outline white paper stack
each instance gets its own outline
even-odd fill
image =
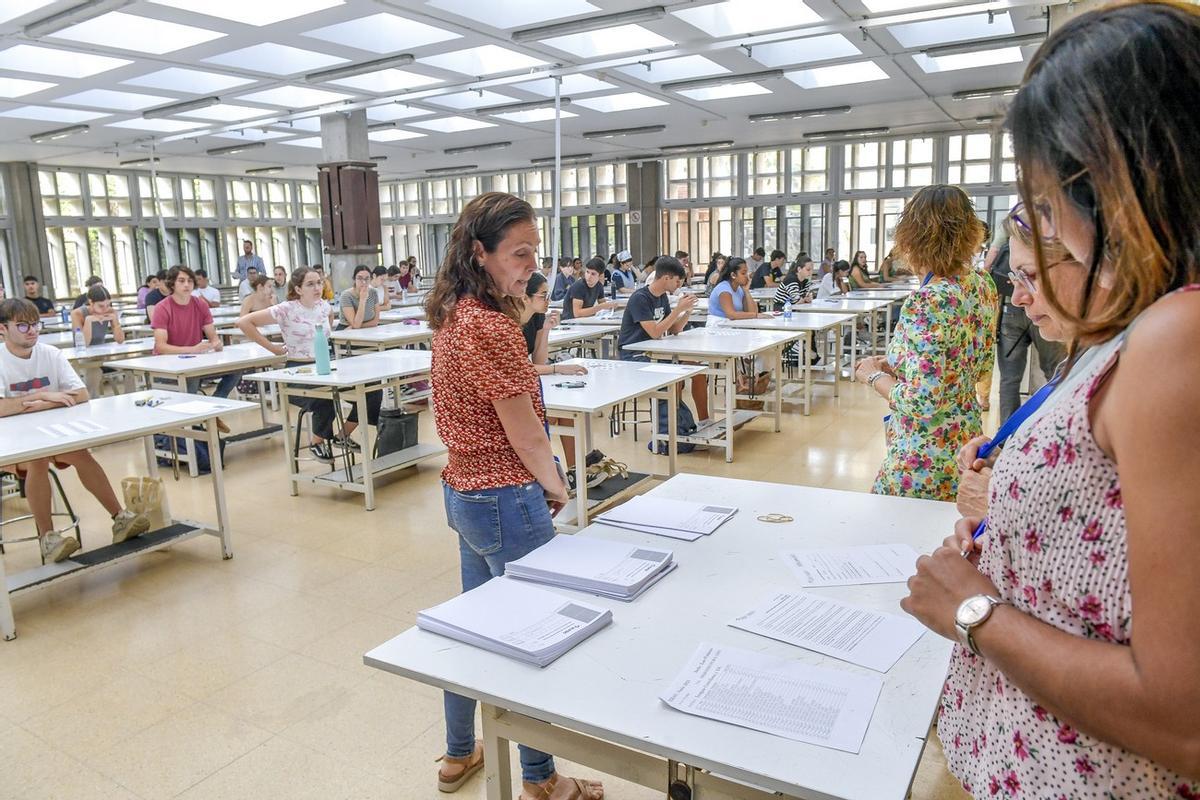
[[[420,629],[435,633],[537,666],[546,666],[611,622],[611,611],[559,595],[531,585],[503,577],[499,577],[435,607],[418,612],[417,625]]]
[[[631,601],[676,567],[671,551],[647,548],[592,537],[560,535],[517,561],[510,562],[505,566],[506,575],[519,579],[587,592],[624,601]]]
[[[617,527],[692,541],[712,533],[737,512],[737,508],[644,495],[636,497],[597,516],[596,521]]]

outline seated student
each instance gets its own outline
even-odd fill
[[[72,308],[72,310],[82,307],[87,301],[87,290],[93,286],[102,283],[102,279],[96,275],[90,275],[85,281],[82,293],[75,298]]]
[[[246,267],[246,278],[240,282],[238,292],[239,300],[243,300],[253,292],[254,288],[252,284],[252,280],[259,275],[257,268],[252,266]]]
[[[882,284],[871,279],[868,273],[868,265],[866,252],[860,250],[855,253],[854,258],[851,262],[848,279],[851,289],[874,288],[882,288]]]
[[[728,261],[708,299],[708,325],[719,324],[720,320],[752,319],[762,316],[759,312],[757,303],[750,295],[747,289],[750,280],[747,262],[739,257],[731,257]]]
[[[812,258],[802,254],[791,265],[787,273],[778,284],[774,297],[774,310],[782,311],[785,303],[790,302],[794,306],[812,302],[813,296],[817,292],[817,287],[812,279],[814,264]]]
[[[321,276],[323,281],[322,298],[328,302],[333,302],[335,295],[331,279],[327,274],[323,265],[317,263],[313,268],[317,270]]]
[[[159,283],[157,274],[149,275],[137,292],[137,309],[145,309],[146,305],[146,297],[151,291],[159,288]]]
[[[60,349],[38,341],[41,324],[36,306],[30,301],[14,298],[0,302],[0,325],[4,330],[4,341],[0,348],[0,416],[9,416],[86,403],[89,398],[87,390]],[[112,517],[113,542],[118,543],[145,533],[150,525],[148,518],[122,508],[103,470],[88,450],[77,450],[4,467],[24,476],[25,492],[35,523],[43,558],[52,562],[62,561],[81,547],[78,541],[53,530],[52,501],[49,472],[52,460],[57,467],[74,466],[82,483]]]
[[[240,310],[241,316],[265,309],[275,304],[275,295],[271,280],[264,275],[255,275],[248,280],[252,291],[242,299]]]
[[[912,270],[904,259],[892,250],[885,257],[881,263],[880,268],[880,280],[885,283],[895,280],[899,278],[909,277],[914,274]]]
[[[838,260],[832,265],[832,269],[821,277],[817,296],[817,300],[833,299],[849,291],[848,275],[850,271],[850,264],[843,260]]]
[[[618,294],[632,294],[637,287],[638,277],[633,265],[633,258],[629,250],[624,250],[615,255],[616,263],[611,274],[611,283]]]
[[[413,272],[410,264],[406,261],[402,261],[397,266],[397,274],[396,281],[398,286],[397,293],[406,292],[410,293],[417,290],[416,278]]]
[[[150,279],[152,288],[147,294],[145,298],[144,308],[146,312],[146,323],[151,323],[153,311],[154,307],[164,299],[170,292],[166,285],[167,271],[161,270],[157,274]]]
[[[274,267],[273,276],[274,276],[272,289],[275,295],[275,302],[278,303],[284,302],[287,298],[288,275],[284,267],[278,265]]]
[[[379,323],[376,295],[371,286],[372,274],[371,269],[364,265],[357,265],[353,274],[353,287],[342,291],[339,300],[339,319],[338,330],[376,327]]]
[[[193,291],[193,295],[203,300],[210,308],[219,307],[221,303],[220,291],[209,283],[208,275],[205,269],[195,269],[196,282],[196,286]]]
[[[317,326],[323,328],[328,342],[333,314],[332,306],[321,297],[324,282],[318,270],[310,267],[300,267],[292,273],[288,286],[288,299],[283,302],[238,318],[236,325],[250,340],[287,359],[286,367],[292,368],[313,363],[315,359],[314,340]],[[333,400],[324,398],[293,398],[291,404],[309,409],[311,416],[312,442],[308,449],[315,459],[324,463],[333,463],[333,445],[357,451],[362,448],[349,438],[358,425],[357,404],[353,404],[340,435],[333,432],[336,413]],[[367,395],[368,421],[377,425],[383,392],[372,392]],[[271,342],[258,329],[271,324],[279,325],[283,343]]]
[[[657,340],[669,334],[678,334],[685,328],[696,302],[696,295],[684,293],[673,311],[668,296],[679,289],[687,279],[687,272],[678,260],[668,256],[663,256],[657,259],[653,276],[647,284],[633,292],[625,309],[618,338],[619,357],[623,360],[649,361],[642,352],[625,349],[630,345],[653,339]],[[691,392],[696,408],[697,423],[703,425],[709,417],[707,377],[702,373],[692,378]]]
[[[551,283],[551,290],[550,299],[553,301],[560,301],[564,299],[567,292],[576,279],[574,269],[570,261],[564,259],[560,259],[558,265],[558,272],[556,272]]]
[[[55,314],[55,307],[53,301],[42,296],[40,282],[36,276],[30,275],[26,275],[23,279],[25,298],[35,305],[41,317]]]
[[[727,262],[726,256],[719,252],[714,252],[704,276],[704,285],[709,292],[718,283],[720,274]]]
[[[749,289],[773,288],[782,279],[783,271],[783,266],[786,260],[786,254],[778,249],[771,252],[771,258],[769,262],[763,263],[750,275]]]
[[[604,265],[603,260],[597,257],[589,260],[583,274],[583,280],[575,281],[571,286],[563,302],[562,319],[567,320],[593,316],[603,310],[616,308],[616,303],[612,301],[601,301],[604,290],[602,279]]]
[[[377,304],[377,308],[379,311],[390,309],[392,301],[391,294],[387,286],[388,270],[382,266],[377,266],[372,271],[372,276],[370,284],[376,296]]]
[[[102,284],[96,283],[89,288],[85,295],[85,305],[71,311],[71,327],[80,329],[84,346],[100,345],[110,341],[122,344],[125,340],[125,333],[121,325],[119,314],[113,309],[110,294]],[[85,369],[83,377],[90,396],[99,396],[101,380],[104,372],[112,372],[111,368],[90,366]]]

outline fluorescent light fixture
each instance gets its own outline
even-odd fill
[[[321,137],[305,137],[278,142],[280,144],[313,148],[320,148],[324,146]]]
[[[191,47],[224,37],[222,32],[121,12],[111,12],[51,34],[55,37],[83,43],[144,53],[160,55]]]
[[[399,54],[387,57],[309,73],[304,79],[306,83],[315,83],[333,81],[340,79],[349,78],[386,69],[409,65],[415,60],[411,54]]]
[[[105,113],[86,111],[57,107],[28,105],[0,112],[0,117],[4,117],[67,123],[80,123],[98,119],[104,117]]]
[[[30,140],[35,143],[40,143],[62,139],[76,134],[88,132],[91,126],[84,124],[79,124],[43,132],[30,136]]]
[[[703,56],[692,55],[638,63],[630,66],[618,67],[616,70],[639,80],[654,83],[658,83],[732,72],[727,68]]]
[[[119,162],[119,166],[133,166],[143,164],[162,162],[160,158],[155,156],[144,156],[138,158],[122,161]]]
[[[785,121],[806,118],[813,118],[848,113],[852,110],[850,106],[840,106],[814,109],[761,113],[748,115],[748,121],[754,122]]]
[[[714,37],[719,38],[735,33],[743,35],[759,32],[799,27],[821,22],[821,17],[799,0],[780,3],[776,0],[728,0],[718,3],[672,11],[673,15]]]
[[[455,155],[473,152],[487,151],[507,148],[512,145],[512,141],[501,141],[497,142],[461,146],[446,148],[442,151],[446,155]]]
[[[933,57],[922,54],[914,54],[913,58],[917,65],[927,74],[931,74],[959,70],[1019,63],[1024,60],[1020,47],[1006,47],[992,50],[984,50],[958,54]]]
[[[353,77],[334,80],[331,83],[365,92],[380,94],[401,92],[443,82],[439,79],[399,69],[383,69],[374,72],[370,72]]]
[[[211,94],[254,83],[254,80],[217,73],[178,67],[172,67],[123,81],[124,84],[196,94]]]
[[[890,127],[874,127],[870,128],[824,131],[804,133],[803,138],[811,140],[851,138],[871,136],[884,135],[890,132]]]
[[[277,174],[284,171],[286,167],[280,166],[271,166],[267,167],[263,167],[247,169],[244,174],[251,175],[264,175]]]
[[[634,127],[584,132],[582,136],[588,139],[602,139],[658,133],[667,129],[665,124]]]
[[[160,119],[144,120],[140,118],[131,119],[106,124],[110,127],[167,133],[177,133],[194,129],[204,126],[201,122],[170,119]]]
[[[427,120],[421,120],[408,123],[412,126],[440,133],[456,133],[492,127],[496,127],[495,123],[488,122],[481,120],[458,116],[439,118]]]
[[[787,79],[806,89],[822,88],[884,80],[890,77],[873,61],[863,61],[834,66],[814,68],[784,73]]]
[[[219,54],[203,59],[205,62],[275,75],[289,75],[347,63],[348,59],[271,42],[264,42],[240,49]]]
[[[417,138],[424,138],[426,134],[416,132],[407,130],[393,128],[391,129],[368,133],[368,137],[371,141],[382,142],[389,142],[400,141]]]
[[[659,148],[663,153],[670,153],[690,151],[705,151],[728,148],[734,145],[734,140],[725,140],[703,143],[680,145],[666,145]]]
[[[818,36],[759,44],[755,44],[749,48],[749,55],[753,60],[770,67],[781,67],[857,56],[861,55],[861,50],[842,34],[830,34]]]
[[[219,97],[211,96],[193,100],[183,101],[148,109],[142,113],[142,117],[146,119],[166,117],[175,114],[198,110],[217,105],[221,102]]]
[[[580,73],[561,76],[561,83],[560,94],[564,95],[589,93],[599,91],[611,90],[617,88],[614,84]],[[536,80],[515,84],[510,88],[525,90],[538,95],[552,98],[555,93],[555,78],[544,78]]]
[[[469,171],[478,169],[478,165],[470,164],[472,165],[466,165],[451,167],[445,167],[433,168],[425,170],[426,174],[431,174],[431,175],[455,173]]]
[[[555,105],[554,99],[546,100],[504,104],[477,108],[476,113],[483,115],[494,115],[546,109],[553,109]],[[560,106],[570,105],[572,101],[570,97],[561,97],[559,102]]]
[[[939,18],[891,26],[885,28],[904,49],[917,49],[946,43],[1012,35],[1014,30],[1010,14],[992,12]]]
[[[295,86],[281,86],[272,89],[241,95],[236,99],[247,101],[279,106],[294,109],[305,109],[327,104],[345,101],[352,99],[352,95],[307,87]]]
[[[662,19],[666,13],[665,6],[658,5],[640,9],[589,17],[582,19],[517,30],[510,35],[513,42],[525,43],[589,32],[612,27]]]
[[[495,114],[494,116],[505,121],[521,124],[552,121],[555,119],[555,110],[551,108],[539,109]],[[561,119],[568,119],[577,117],[578,115],[562,109],[559,113]]]
[[[228,155],[232,155],[251,150],[265,147],[265,142],[260,141],[258,142],[245,142],[233,145],[214,148],[206,150],[206,154],[211,156]]]
[[[430,56],[418,59],[420,63],[467,75],[481,77],[502,73],[524,70],[546,65],[545,61],[496,45],[489,44],[477,47]]]
[[[256,0],[249,2],[242,0],[206,0],[201,5],[194,0],[150,0],[150,2],[180,9],[194,13],[217,17],[226,20],[235,20],[239,23],[257,26],[262,26],[342,5],[344,0]]]
[[[666,101],[660,100],[638,92],[627,92],[618,94],[579,99],[576,103],[587,108],[604,113],[610,113],[669,105]]]
[[[983,124],[985,125],[993,123],[1003,119],[1003,115],[997,114],[990,115],[976,116],[974,121],[978,124]]]
[[[58,84],[48,82],[11,78],[0,77],[0,98],[16,98],[46,89],[54,87]]]
[[[543,40],[543,44],[583,58],[593,58],[641,50],[646,51],[673,45],[672,40],[638,25],[629,24],[582,33],[566,35]]]
[[[952,99],[957,101],[968,100],[989,99],[994,97],[1011,96],[1016,94],[1021,87],[1015,85],[1011,86],[995,87],[957,91],[952,94]]]
[[[563,163],[582,161],[592,158],[594,154],[588,153],[580,153],[582,154],[561,155],[559,160]],[[554,156],[531,158],[531,164],[537,165],[548,164],[552,164],[556,161]]]
[[[427,115],[431,114],[431,111],[393,102],[382,105],[369,107],[366,109],[368,119],[380,121],[391,121]]]
[[[0,69],[71,78],[83,78],[135,63],[129,60],[34,45],[20,44],[0,51]]]
[[[473,22],[481,22],[494,28],[505,29],[526,25],[533,25],[551,20],[597,12],[599,8],[584,0],[555,0],[551,3],[544,0],[507,0],[503,3],[482,3],[477,0],[427,0],[428,5],[450,12]]]
[[[6,0],[4,7],[0,11],[0,23],[5,23],[51,4],[55,0]]]
[[[26,25],[23,30],[26,36],[33,38],[51,35],[77,24],[103,15],[114,10],[130,5],[134,0],[102,0],[102,2],[82,2],[59,12]],[[49,4],[41,3],[33,8]],[[18,14],[25,12],[20,10]]]
[[[384,155],[374,155],[370,156],[370,160],[380,162],[388,160],[388,156]]]
[[[462,38],[459,34],[390,13],[381,12],[306,32],[306,36],[340,45],[378,53],[393,53]]]
[[[679,81],[661,84],[664,91],[674,91],[681,92],[686,90],[707,88],[756,81],[783,78],[784,72],[781,68],[753,73],[723,75],[714,77]]]
[[[923,55],[933,58],[940,58],[948,56],[962,55],[995,50],[1001,48],[1017,48],[1030,45],[1040,45],[1045,39],[1045,33],[1035,33],[1033,34],[999,37],[939,46],[927,48],[922,51]]]
[[[458,110],[474,109],[486,106],[492,106],[514,102],[516,98],[488,90],[470,90],[447,95],[427,98],[428,103]]]
[[[730,99],[768,94],[773,92],[755,82],[745,82],[705,88],[679,91],[679,94],[700,102]]]
[[[114,111],[139,111],[170,100],[170,97],[148,95],[137,93],[124,92],[105,89],[93,89],[58,98],[56,102],[104,109]]]

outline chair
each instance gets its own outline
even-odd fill
[[[26,514],[5,520],[3,516],[3,500],[19,497],[25,498],[25,477],[14,467],[7,467],[0,471],[0,555],[5,555],[5,545],[39,540],[37,535],[10,538],[4,538],[3,531],[6,526],[33,519],[33,514]],[[48,472],[52,487],[52,518],[66,518],[70,523],[60,528],[56,528],[53,532],[61,533],[74,529],[77,541],[82,545],[81,530],[78,517],[72,507],[55,470],[51,468]],[[60,505],[65,511],[53,511],[54,505]]]

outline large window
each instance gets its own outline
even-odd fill
[[[860,142],[843,146],[844,168],[844,189],[876,189],[884,187],[886,158],[886,142]]]
[[[535,170],[524,173],[523,198],[537,209],[550,209],[554,208],[553,191],[553,170]]]
[[[264,217],[260,192],[260,186],[257,182],[248,180],[230,180],[227,184],[227,195],[230,215],[236,219],[258,219]]]
[[[175,182],[172,178],[160,176],[152,183],[149,176],[139,176],[139,192],[141,199],[141,212],[144,217],[156,218],[160,213],[164,217],[176,217],[178,213],[175,192]],[[155,203],[157,199],[157,211]]]
[[[934,184],[934,139],[926,137],[891,142],[891,186],[896,188],[905,187],[921,187]]]
[[[595,186],[595,203],[600,205],[613,204],[624,204],[627,200],[627,169],[625,164],[604,164],[596,167]]]
[[[962,135],[953,135],[948,138],[948,181],[952,184],[979,184],[991,182],[992,137],[990,133],[975,133]]]
[[[130,217],[132,213],[128,178],[124,175],[88,173],[88,183],[92,217]]]
[[[180,196],[184,219],[212,219],[217,217],[215,186],[215,180],[211,178],[193,177],[183,177],[180,182]]]
[[[737,156],[726,154],[707,156],[702,159],[703,177],[701,185],[701,196],[706,198],[731,197],[737,193]]]
[[[583,166],[579,167],[562,167],[560,174],[561,180],[560,203],[563,207],[586,206],[592,204],[591,177],[590,167]]]
[[[747,190],[750,196],[766,196],[782,194],[785,190],[785,150],[765,150],[747,154],[747,175],[748,183]]]
[[[42,201],[43,215],[47,217],[84,217],[82,182],[78,172],[66,170],[40,170],[39,175],[39,185]]]
[[[790,152],[790,190],[793,194],[828,191],[829,186],[829,149],[823,145],[799,148],[792,148]]]
[[[671,158],[666,161],[666,177],[667,185],[666,198],[670,200],[699,198],[700,194],[699,189],[699,158]]]

